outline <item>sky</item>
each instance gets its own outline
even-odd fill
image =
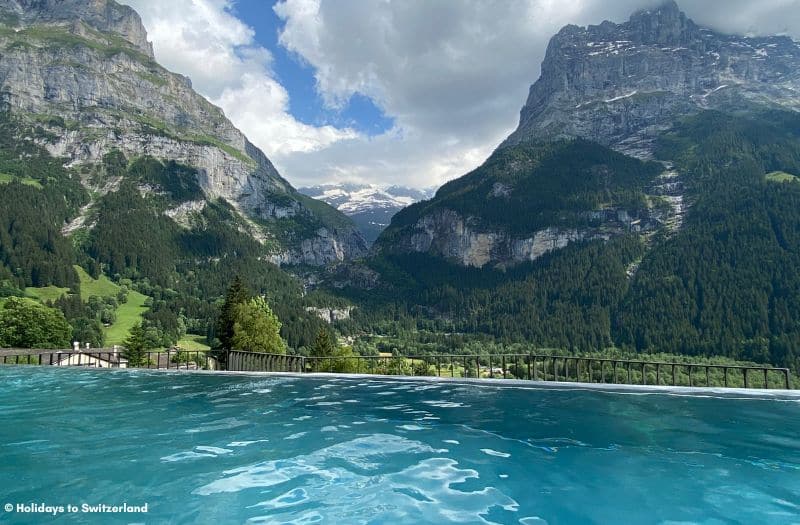
[[[661,0],[277,0],[122,0],[140,12],[158,61],[170,70],[190,77],[196,90],[223,109],[228,118],[265,152],[286,179],[296,186],[343,182],[356,182],[429,188],[464,174],[481,164],[504,138],[515,129],[530,86],[537,78],[549,38],[566,24],[597,24],[605,20],[624,22],[632,12],[659,4]],[[800,40],[800,0],[677,0],[682,9],[699,24],[727,32],[746,34],[786,34]]]

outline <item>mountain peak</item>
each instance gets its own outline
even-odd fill
[[[0,12],[4,12],[21,25],[46,24],[72,25],[79,21],[101,32],[117,34],[150,58],[154,58],[152,45],[147,39],[147,32],[137,12],[130,7],[120,4],[113,0],[0,0]]]
[[[632,18],[639,16],[649,16],[654,15],[658,16],[665,15],[682,15],[683,13],[675,0],[664,0],[659,5],[654,8],[646,9],[642,9],[633,13],[631,17]]]
[[[619,24],[608,21],[587,27],[567,26],[551,39],[541,69],[541,76],[531,87],[528,99],[521,112],[519,127],[502,145],[577,137],[594,140],[634,156],[648,157],[653,153],[654,138],[677,119],[706,109],[735,108],[745,111],[755,105],[800,110],[796,93],[800,86],[800,78],[796,73],[800,65],[800,46],[784,37],[750,37],[724,34],[697,25],[682,12],[674,1],[670,0],[655,8],[634,13],[627,22]]]
[[[679,45],[685,44],[694,39],[699,28],[680,9],[675,0],[668,0],[654,9],[637,11],[630,18],[629,23],[632,37],[634,41],[646,44]]]

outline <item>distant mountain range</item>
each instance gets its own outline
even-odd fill
[[[298,188],[298,191],[308,196],[325,202],[351,218],[364,236],[368,243],[372,243],[390,222],[392,217],[403,208],[417,202],[431,198],[435,192],[433,188],[420,190],[396,185],[386,187],[382,187],[372,184],[344,183],[340,184],[328,184]]]

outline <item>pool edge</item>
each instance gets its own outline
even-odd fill
[[[411,376],[368,374],[270,372],[244,371],[161,369],[137,369],[91,368],[91,370],[136,374],[141,373],[186,374],[255,377],[282,377],[298,379],[341,379],[395,381],[417,383],[433,383],[474,386],[542,390],[580,390],[629,394],[656,394],[689,395],[696,397],[711,395],[715,397],[746,397],[756,399],[789,399],[800,401],[800,390],[677,386],[570,382],[538,381],[523,379],[477,378],[457,378],[430,376]],[[31,365],[4,365],[0,368],[26,368]],[[56,367],[60,369],[87,370],[83,367]]]

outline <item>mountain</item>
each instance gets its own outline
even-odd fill
[[[429,189],[420,190],[396,185],[385,187],[369,184],[342,183],[344,184],[328,184],[299,188],[298,191],[315,199],[326,202],[351,218],[363,234],[368,243],[372,243],[390,222],[392,217],[403,208],[413,203],[430,198],[433,194],[433,190]]]
[[[253,293],[266,296],[283,322],[282,334],[292,348],[311,345],[323,321],[307,311],[305,293],[299,280],[275,265],[284,264],[294,268],[328,265],[363,255],[368,247],[351,220],[331,206],[298,193],[277,171],[270,160],[227,119],[222,111],[193,90],[190,79],[170,72],[157,63],[141,20],[134,10],[110,0],[0,0],[0,298],[22,294],[53,302],[63,312],[74,329],[73,338],[101,346],[105,332],[117,334],[111,344],[119,343],[133,323],[141,322],[154,346],[174,344],[187,334],[214,342],[217,302],[236,274],[241,277]],[[131,294],[136,303],[124,304]]]
[[[479,168],[442,186],[433,198],[401,210],[377,240],[364,268],[334,275],[330,283],[359,304],[350,330],[377,331],[394,322],[406,332],[469,334],[479,338],[576,351],[621,348],[625,350],[723,356],[776,363],[800,369],[800,157],[800,44],[782,36],[755,38],[723,34],[695,25],[670,1],[653,10],[636,12],[627,23],[563,28],[549,43],[539,79],[533,84],[516,129]]]
[[[749,37],[723,34],[698,26],[684,15],[674,1],[670,0],[657,9],[636,12],[627,23],[617,24],[608,21],[596,26],[580,27],[569,24],[550,40],[541,69],[541,76],[531,87],[527,101],[521,111],[519,125],[502,146],[558,137],[583,137],[637,156],[651,156],[654,140],[680,117],[711,109],[730,111],[744,110],[755,105],[800,110],[800,46],[787,36]]]
[[[673,168],[673,159],[657,157],[661,166],[651,163],[659,138],[680,119],[714,110],[735,114],[773,109],[800,111],[800,45],[787,37],[753,38],[722,34],[697,26],[683,14],[673,0],[656,9],[637,12],[625,24],[604,23],[588,27],[566,26],[550,40],[539,79],[532,85],[517,128],[482,166],[464,177],[444,185],[432,200],[400,212],[376,246],[385,252],[423,252],[478,267],[488,264],[505,266],[532,260],[575,241],[606,239],[632,231],[648,236],[662,229],[672,231],[681,225],[687,206],[684,176]],[[638,164],[622,153],[645,161]],[[631,169],[641,172],[631,179]]]
[[[361,255],[366,245],[350,220],[324,204],[307,199],[282,178],[267,157],[233,126],[221,111],[192,89],[190,79],[167,71],[156,62],[139,16],[132,9],[109,0],[0,0],[0,73],[3,109],[22,131],[28,126],[36,132],[33,142],[81,173],[81,182],[91,198],[64,228],[69,233],[95,229],[95,217],[105,198],[116,191],[130,174],[111,173],[102,168],[105,155],[120,154],[128,161],[144,157],[181,164],[195,170],[196,193],[172,199],[162,213],[181,228],[192,230],[188,225],[201,222],[205,210],[217,205],[230,208],[232,221],[263,247],[263,258],[278,263],[302,263],[319,265]],[[137,181],[140,193],[161,194],[166,189],[152,181]]]

